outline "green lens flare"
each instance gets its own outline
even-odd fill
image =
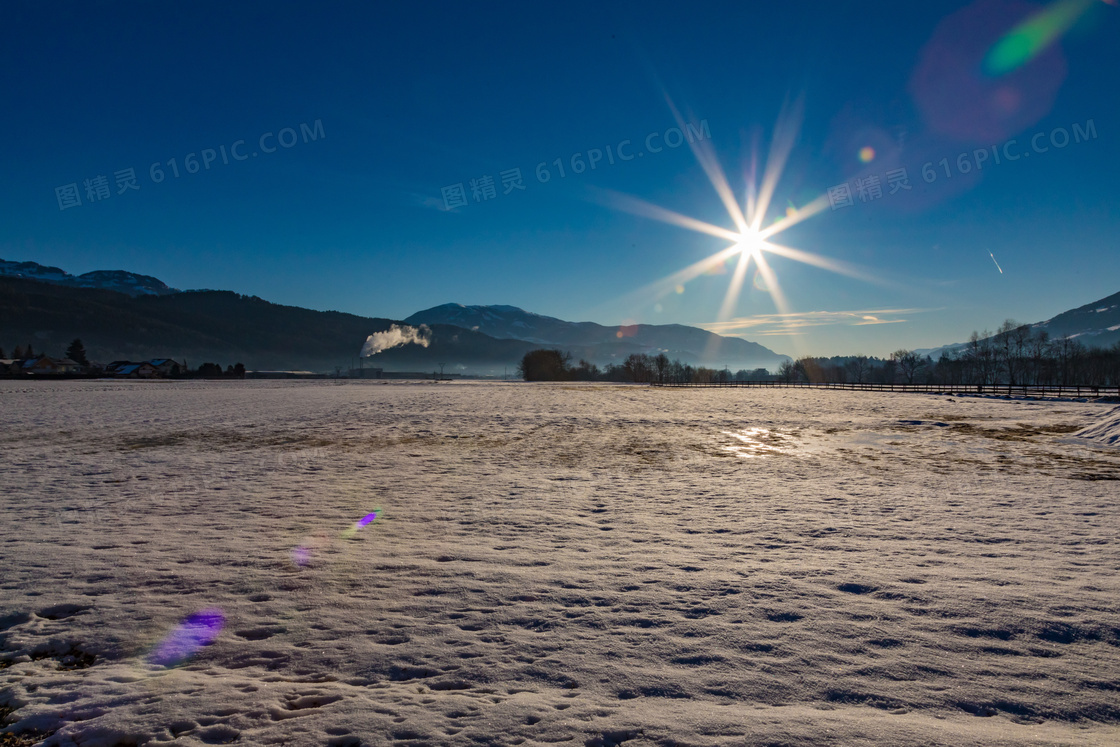
[[[1002,76],[1019,68],[1037,56],[1071,28],[1081,15],[1090,8],[1094,0],[1059,0],[1050,6],[1022,22],[1010,31],[995,44],[985,57],[983,67],[985,73],[994,77]]]

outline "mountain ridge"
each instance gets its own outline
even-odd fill
[[[396,320],[285,306],[229,291],[177,290],[156,278],[122,270],[100,270],[74,276],[58,267],[0,259],[0,289],[10,295],[0,298],[0,333],[7,344],[35,340],[63,347],[84,329],[98,329],[87,343],[109,355],[141,355],[141,349],[162,355],[180,355],[171,348],[184,347],[195,357],[259,359],[258,367],[293,368],[336,366],[355,357],[367,335],[387,330]],[[474,305],[447,303],[414,313],[402,321],[411,326],[425,324],[434,329],[434,348],[405,345],[386,350],[369,359],[369,365],[404,366],[426,370],[441,363],[463,371],[480,368],[490,373],[515,365],[523,353],[538,347],[557,347],[599,365],[619,364],[631,353],[664,354],[691,364],[715,367],[776,369],[787,357],[750,341],[680,324],[605,325],[594,322],[571,322],[506,304]],[[1120,292],[1027,326],[1047,331],[1052,338],[1070,337],[1094,348],[1120,343]],[[238,314],[293,322],[297,317],[303,334],[313,335],[301,344],[312,353],[299,352],[299,345],[280,345],[276,332],[253,329],[267,343],[257,344],[239,324]],[[168,332],[162,340],[137,341],[135,331],[143,338],[151,325]],[[964,346],[964,342],[918,351],[936,357]],[[95,296],[55,294],[34,285],[90,292]],[[154,306],[126,302],[121,299],[179,299]],[[85,311],[81,315],[54,308],[72,302]],[[344,318],[345,344],[330,324]],[[102,315],[123,325],[114,330],[98,324]],[[207,302],[224,311],[225,316],[205,312]],[[326,347],[316,347],[315,336],[333,341]],[[145,319],[154,309],[168,318]]]
[[[6,345],[32,343],[37,351],[61,353],[75,336],[83,340],[89,359],[99,361],[169,357],[196,365],[203,361],[217,361],[224,365],[240,362],[252,370],[295,369],[329,371],[357,366],[359,351],[369,335],[389,330],[398,320],[364,317],[337,311],[319,311],[271,303],[263,299],[227,291],[197,290],[161,295],[132,296],[113,290],[73,287],[24,278],[0,277],[0,342]],[[368,359],[366,365],[393,370],[433,371],[445,363],[449,371],[499,372],[514,365],[533,345],[519,341],[497,339],[449,325],[431,325],[428,347],[413,344],[392,348]]]
[[[718,367],[775,369],[790,357],[775,352],[757,343],[734,337],[721,336],[703,329],[679,324],[652,325],[648,324],[604,325],[593,322],[571,322],[506,305],[468,305],[448,303],[415,313],[405,319],[408,324],[449,324],[481,332],[498,339],[513,339],[569,350],[576,357],[600,364],[619,362],[620,346],[628,351],[654,354],[662,353],[689,363]]]
[[[1033,330],[1046,331],[1051,339],[1071,338],[1077,340],[1087,347],[1105,348],[1120,342],[1120,291],[1105,297],[1059,313],[1044,321],[1026,324]],[[926,355],[936,360],[946,353],[959,351],[967,346],[968,342],[959,342],[932,348],[914,351]]]
[[[34,280],[57,285],[117,291],[131,296],[150,295],[166,295],[182,292],[171,287],[154,277],[122,270],[98,270],[75,276],[57,267],[43,265],[31,261],[19,262],[0,259],[0,277],[7,277]]]

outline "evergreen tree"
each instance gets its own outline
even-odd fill
[[[35,356],[32,346],[29,342],[26,349],[25,354],[24,354],[26,358],[34,358]]]
[[[21,346],[17,345],[13,352],[13,357],[16,359],[24,359],[24,352]]]
[[[0,347],[0,359],[2,359],[6,358],[4,351],[2,347]]]
[[[66,352],[66,357],[82,365],[89,365],[84,346],[80,338],[76,338],[71,343]]]

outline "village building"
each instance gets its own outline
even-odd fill
[[[148,363],[155,368],[159,375],[163,377],[176,377],[181,375],[185,369],[185,364],[180,364],[173,359],[158,358],[149,360]]]
[[[149,362],[142,362],[140,363],[130,363],[117,367],[114,371],[112,375],[119,378],[140,378],[147,379],[159,377],[158,369]]]

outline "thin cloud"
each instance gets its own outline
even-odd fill
[[[760,336],[804,334],[806,328],[830,326],[861,326],[903,323],[909,321],[904,315],[928,312],[933,309],[902,308],[844,311],[819,311],[767,314],[736,318],[721,322],[704,323],[697,325],[707,330],[722,335],[750,334]]]
[[[448,209],[444,200],[442,199],[414,192],[404,193],[404,200],[405,204],[415,207],[434,210],[441,212],[454,212],[454,208]]]

